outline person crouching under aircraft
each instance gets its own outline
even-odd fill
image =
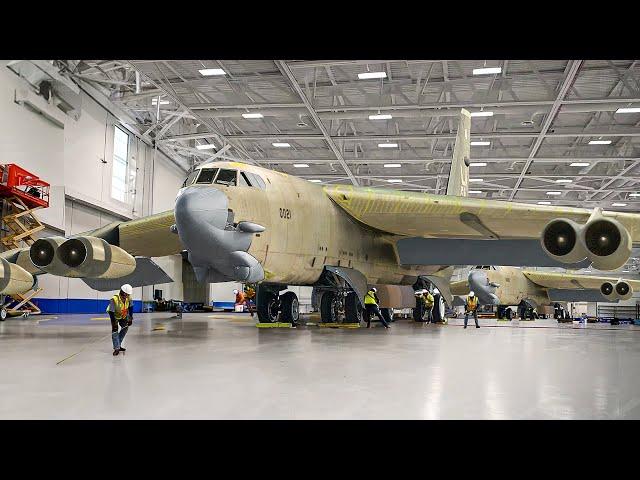
[[[375,287],[372,287],[365,296],[365,311],[367,323],[367,328],[370,328],[371,317],[373,314],[377,315],[380,320],[386,329],[389,329],[390,327],[383,317],[381,313],[378,305],[379,301],[376,294],[377,290]]]
[[[122,347],[122,343],[128,330],[128,327],[132,324],[133,304],[131,297],[133,290],[132,286],[128,284],[121,285],[120,292],[112,297],[107,308],[107,311],[110,317],[112,330],[112,341],[114,350],[113,355],[118,355],[121,351],[125,353],[126,349]],[[120,325],[120,332],[118,332],[118,325]]]
[[[474,317],[476,328],[480,328],[478,321],[477,309],[478,307],[478,299],[475,295],[473,291],[470,291],[465,303],[465,308],[464,327],[466,330],[467,326],[469,313],[472,313]]]

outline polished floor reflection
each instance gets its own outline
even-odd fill
[[[101,315],[47,315],[25,319],[9,319],[0,325],[0,418],[101,419],[439,419],[595,419],[640,418],[640,327],[628,326],[558,324],[552,320],[505,323],[481,319],[482,328],[461,328],[462,319],[443,326],[415,324],[404,320],[396,321],[389,332],[381,328],[350,330],[321,329],[313,326],[296,329],[257,329],[247,314],[185,314],[183,319],[170,318],[172,314],[139,314],[125,341],[126,354],[112,357],[109,322]]]

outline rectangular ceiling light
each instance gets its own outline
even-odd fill
[[[309,182],[316,183],[320,183],[323,181],[319,179],[310,179]]]
[[[223,69],[217,68],[209,68],[207,69],[201,69],[200,68],[199,73],[204,76],[214,76],[225,75],[226,73]]]
[[[400,179],[388,179],[387,182],[390,183],[402,183],[402,180]]]
[[[290,146],[290,144],[285,142],[273,142],[272,145],[273,147],[282,148],[289,148]]]
[[[622,108],[618,108],[615,113],[640,113],[640,107],[620,107]]]
[[[640,193],[632,193],[628,195],[630,196],[628,197],[640,197]]]
[[[558,183],[572,183],[572,180],[570,179],[556,179],[555,182]]]
[[[395,143],[381,143],[377,145],[380,148],[397,148],[399,144]]]
[[[473,117],[490,117],[494,115],[494,112],[492,111],[479,111],[475,112],[471,112],[470,116]]]
[[[170,103],[169,101],[165,100],[161,100],[160,103],[160,105],[166,105]],[[152,105],[157,105],[157,98],[153,98],[152,101]]]
[[[471,194],[479,194],[483,192],[480,190],[469,190],[468,193]]]
[[[471,141],[470,144],[472,146],[488,146],[492,143],[489,141]]]
[[[617,203],[612,203],[612,206],[615,207],[622,207],[627,206],[627,203],[623,203],[615,202]]]
[[[473,166],[479,167],[483,167],[487,165],[487,163],[483,162],[472,162],[471,164],[470,162],[470,167]]]
[[[486,67],[482,68],[479,68],[473,69],[473,75],[481,75],[494,74],[498,74],[502,72],[502,71],[501,67]]]
[[[386,72],[382,71],[380,72],[366,72],[358,74],[358,78],[361,79],[372,79],[383,78],[387,78],[387,76]]]
[[[612,141],[610,140],[591,140],[590,142],[589,140],[589,145],[606,145],[611,144]]]
[[[546,194],[549,195],[560,195],[563,193],[559,191],[547,191]]]
[[[547,201],[538,201],[540,202],[536,202],[540,205],[551,205],[551,202]]]
[[[387,168],[400,168],[401,166],[401,164],[397,163],[390,163],[388,164],[384,164],[384,167]]]
[[[574,162],[570,164],[570,166],[575,167],[583,167],[588,166],[591,164],[588,162]]]
[[[263,115],[260,113],[243,113],[242,116],[243,118],[248,119],[256,119],[263,118]]]
[[[195,145],[198,150],[205,150],[214,149],[217,147],[213,144],[203,144],[199,145]]]
[[[378,114],[374,115],[370,115],[368,116],[369,120],[388,120],[393,118],[392,115],[388,114]]]
[[[479,183],[484,181],[484,179],[480,178],[470,178],[469,181],[471,183]]]
[[[297,163],[292,165],[296,168],[307,168],[310,166],[307,164],[303,164],[305,163],[299,164]]]

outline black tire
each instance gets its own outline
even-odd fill
[[[345,299],[345,323],[360,323],[363,318],[363,309],[361,304],[355,292],[350,292]]]
[[[504,314],[505,310],[503,306],[498,306],[497,309],[497,317],[500,321],[501,320],[504,318]]]
[[[257,295],[257,312],[258,318],[261,323],[274,323],[278,321],[279,313],[279,306],[278,297],[274,292],[268,291],[259,291]]]
[[[426,312],[426,308],[422,300],[418,298],[417,300],[416,298],[416,307],[412,309],[413,317],[414,321],[419,322],[423,322],[426,320],[424,319]]]
[[[5,321],[8,315],[8,313],[5,307],[1,307],[0,310],[0,321]]]
[[[432,311],[432,321],[435,323],[440,323],[444,322],[445,318],[445,306],[443,297],[439,293],[434,296],[434,305]]]
[[[322,295],[320,308],[321,318],[322,323],[338,323],[339,317],[339,300],[336,293],[328,291]]]
[[[507,308],[505,311],[505,316],[507,320],[511,321],[513,317],[513,312],[511,308]]]
[[[285,323],[290,323],[294,324],[298,322],[300,317],[299,310],[299,302],[297,296],[294,292],[287,292],[280,296],[280,301],[281,321]]]
[[[387,323],[390,323],[394,321],[393,316],[393,309],[391,308],[381,308],[381,314]]]

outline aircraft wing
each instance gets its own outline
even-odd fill
[[[529,280],[538,285],[545,288],[560,290],[573,290],[578,289],[599,290],[601,285],[605,282],[616,283],[620,277],[602,276],[592,276],[564,273],[560,273],[537,271],[531,271],[523,270],[522,272]],[[635,291],[640,291],[640,280],[631,280],[623,278]]]

